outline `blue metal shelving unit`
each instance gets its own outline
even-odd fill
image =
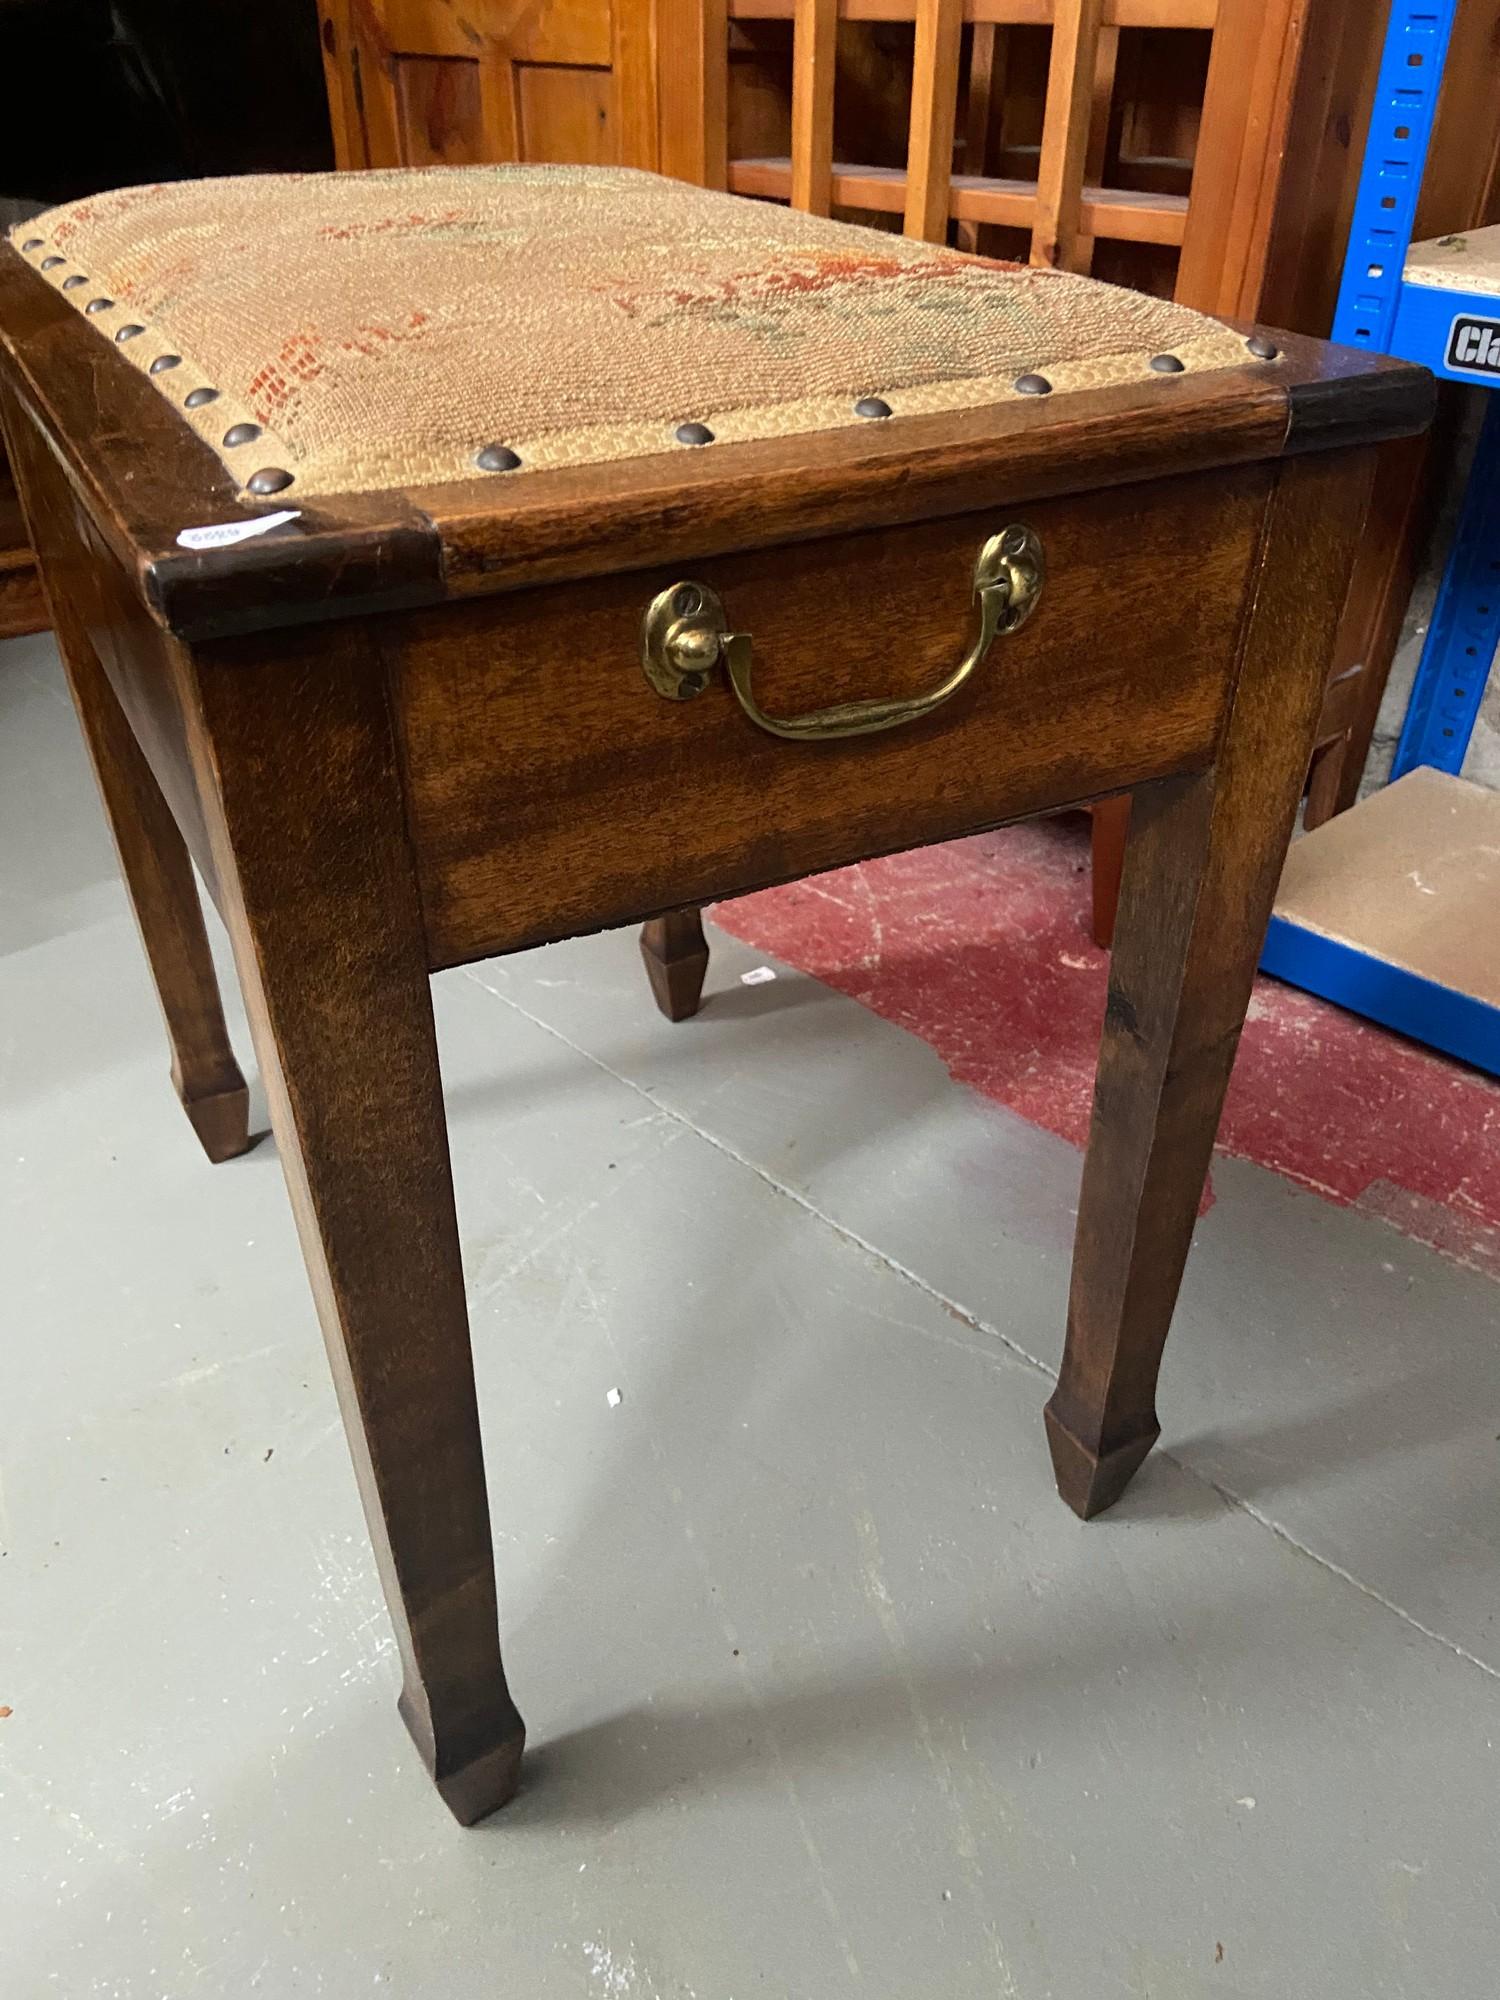
[[[1492,291],[1464,291],[1426,281],[1408,266],[1418,201],[1458,0],[1393,0],[1333,332],[1335,341],[1421,363],[1447,379],[1500,389],[1500,284]],[[1491,397],[1392,770],[1393,780],[1421,765],[1458,775],[1478,717],[1487,677],[1500,640],[1500,399]],[[1274,916],[1261,963],[1266,971],[1500,1074],[1500,1012]]]
[[[1458,0],[1396,0],[1391,11],[1333,332],[1335,341],[1423,363],[1448,379],[1500,387],[1500,294],[1470,294],[1409,281],[1406,276],[1418,201]],[[1490,404],[1392,773],[1393,779],[1420,764],[1458,773],[1478,715],[1485,680],[1500,632],[1500,410]]]
[[[1417,204],[1458,0],[1430,0],[1422,7],[1395,0],[1387,32],[1333,331],[1335,342],[1392,354],[1406,260],[1414,231]]]

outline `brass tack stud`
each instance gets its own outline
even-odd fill
[[[181,362],[181,357],[175,354],[161,354],[153,359],[149,366],[149,373],[155,375],[179,366]]]
[[[674,435],[677,442],[689,446],[704,446],[714,442],[714,434],[708,426],[696,421],[688,421],[677,426]]]
[[[1184,372],[1184,363],[1174,354],[1165,353],[1152,356],[1149,364],[1152,371],[1161,374],[1176,374]]]
[[[113,308],[114,301],[108,297],[102,295],[92,299],[86,304],[85,311],[90,315]]]
[[[62,281],[62,290],[70,291],[87,284],[88,280],[86,276],[75,273]]]
[[[204,386],[193,390],[184,399],[186,408],[196,409],[209,404],[218,399],[220,393],[216,388]]]
[[[122,343],[137,337],[145,331],[142,325],[134,323],[129,323],[117,329],[115,336],[117,343]]]
[[[1026,373],[1015,381],[1014,387],[1017,393],[1030,396],[1043,396],[1051,394],[1053,386],[1047,378],[1037,373]]]
[[[34,237],[25,241],[22,246],[24,252],[30,253],[41,247],[44,239]]]
[[[39,268],[45,271],[60,267],[66,261],[61,255],[51,255],[41,260]]]
[[[259,469],[251,475],[246,484],[248,492],[260,496],[272,495],[284,490],[293,483],[294,475],[285,469],[271,467]]]
[[[1247,348],[1257,358],[1269,361],[1279,358],[1280,350],[1269,339],[1261,335],[1253,335],[1247,341]]]
[[[257,440],[262,434],[260,426],[249,421],[233,424],[225,433],[222,442],[225,447],[234,448]]]
[[[518,469],[522,462],[518,453],[503,444],[496,442],[483,447],[476,455],[475,464],[479,469],[489,472],[503,472]]]
[[[891,406],[882,398],[875,396],[861,397],[854,405],[854,413],[861,418],[870,419],[884,419],[892,416]]]

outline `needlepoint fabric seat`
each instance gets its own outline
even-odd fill
[[[794,436],[879,420],[1255,364],[1243,337],[1185,308],[1073,275],[968,258],[943,248],[629,171],[589,167],[484,166],[323,175],[277,175],[123,189],[56,208],[13,231],[11,241],[103,339],[116,344],[250,492],[317,497],[625,459],[734,441]]]

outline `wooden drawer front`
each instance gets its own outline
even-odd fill
[[[696,700],[669,702],[650,689],[639,667],[640,619],[652,596],[686,574],[719,592],[734,628],[754,635],[756,697],[771,715],[792,715],[842,701],[917,694],[938,683],[965,653],[974,628],[970,575],[980,545],[1015,516],[988,513],[531,592],[413,614],[398,630],[392,672],[433,965],[455,963],[573,932],[813,873],[851,860],[939,841],[1210,762],[1221,723],[1244,596],[1272,470],[1257,466],[1035,505],[1019,514],[1043,539],[1049,575],[1040,607],[1022,631],[999,639],[968,685],[928,718],[879,735],[831,742],[795,743],[761,732],[739,709],[721,670]]]

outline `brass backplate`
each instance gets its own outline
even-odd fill
[[[658,694],[670,700],[684,701],[702,693],[720,656],[721,641],[729,626],[722,602],[712,590],[693,581],[681,581],[659,594],[646,609],[642,632],[642,665],[646,678]]]

